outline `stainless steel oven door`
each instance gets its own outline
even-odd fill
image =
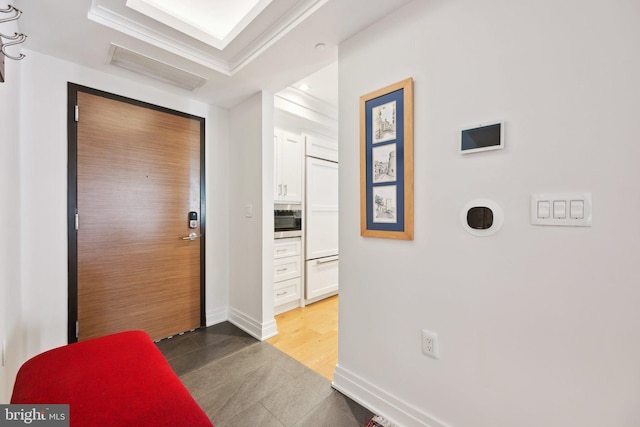
[[[275,238],[280,238],[302,236],[302,209],[301,205],[288,205],[276,204],[274,207],[274,234]]]

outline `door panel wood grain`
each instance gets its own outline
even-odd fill
[[[188,229],[188,212],[195,211],[201,220],[201,120],[86,92],[78,91],[77,96],[79,118],[77,125],[77,209],[78,213],[77,248],[77,317],[79,328],[78,341],[125,330],[136,329],[146,330],[155,340],[199,327],[202,317],[201,239],[183,240],[191,231],[200,236],[201,228]]]

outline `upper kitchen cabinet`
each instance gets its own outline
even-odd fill
[[[274,202],[291,202],[302,203],[303,175],[302,177],[303,166],[304,140],[301,135],[275,129],[275,164],[274,169],[275,173]]]

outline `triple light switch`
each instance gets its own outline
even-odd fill
[[[535,225],[578,226],[591,226],[592,215],[591,214],[591,193],[580,192],[578,193],[543,193],[533,194],[531,200],[531,223]]]

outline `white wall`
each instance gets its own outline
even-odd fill
[[[273,129],[273,95],[266,92],[261,92],[235,107],[229,112],[230,148],[229,184],[230,188],[229,217],[229,229],[233,231],[230,240],[230,265],[229,320],[262,341],[277,333],[275,322],[273,315],[273,179],[273,158],[274,154]],[[251,206],[252,216],[247,216],[246,209]]]
[[[229,173],[229,131],[228,124],[229,114],[228,110],[211,106],[206,127],[207,142],[205,151],[206,161],[207,222],[206,227],[206,308],[207,326],[226,321],[228,317],[230,261],[229,248],[230,230],[225,224],[229,224]]]
[[[638,2],[630,0],[513,2],[505,0],[418,0],[340,45],[340,246],[341,250],[339,363],[335,386],[406,426],[506,427],[545,426],[637,426],[640,418],[640,289],[637,269],[640,201],[640,106]],[[409,77],[415,78],[415,241],[396,241],[359,237],[359,180],[359,96]],[[593,193],[593,228],[530,226],[529,199],[532,192],[589,191]],[[498,118],[507,121],[505,150],[461,156],[456,150],[461,126]],[[465,203],[480,196],[492,199],[505,211],[504,227],[492,237],[477,238],[463,231],[458,217]],[[436,361],[421,354],[421,332],[423,328],[439,333],[442,357]]]
[[[226,112],[186,97],[177,97],[158,90],[82,67],[34,52],[27,52],[28,56],[21,64],[20,152],[21,160],[20,164],[22,224],[21,235],[23,327],[25,332],[27,356],[67,343],[67,125],[66,117],[68,81],[200,116],[207,120],[206,156],[207,186],[207,221],[208,225],[207,256],[206,311],[210,318],[223,317],[227,307],[228,269],[228,231],[215,225],[228,222],[228,214],[218,203],[224,204],[229,197],[225,178],[228,163]]]
[[[0,83],[0,347],[3,340],[6,344],[5,365],[0,364],[0,403],[9,402],[14,378],[24,353],[21,323],[20,252],[21,243],[20,238],[21,213],[20,208],[20,151],[19,147],[20,131],[20,62],[7,59],[5,66],[5,82]],[[2,31],[9,34],[19,30],[14,21],[2,25]],[[6,8],[6,3],[0,2],[0,8]]]

